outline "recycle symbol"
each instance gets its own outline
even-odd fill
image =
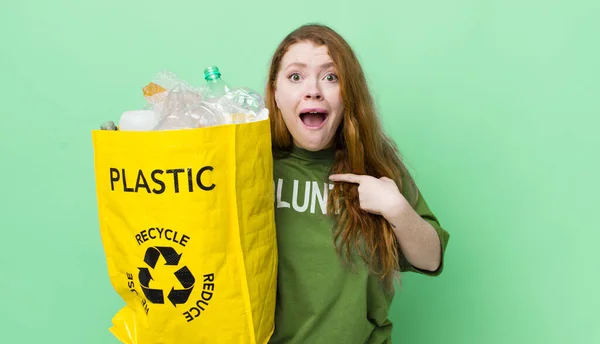
[[[179,282],[183,288],[179,289],[172,287],[167,297],[171,303],[175,306],[186,303],[194,287],[195,279],[187,266],[183,266],[174,273]],[[178,254],[172,247],[149,247],[146,251],[144,261],[153,270],[156,266],[161,255],[166,261],[165,265],[177,266],[182,254]],[[148,267],[139,268],[139,281],[144,294],[150,303],[159,304],[164,304],[164,294],[162,289],[152,289],[150,286],[150,281],[154,280]]]

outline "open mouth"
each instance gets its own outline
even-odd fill
[[[311,111],[307,111],[300,113],[300,118],[304,125],[310,128],[319,128],[323,125],[325,121],[328,116],[327,112],[323,110],[315,110]]]

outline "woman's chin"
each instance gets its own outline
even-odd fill
[[[315,152],[323,150],[329,148],[331,145],[332,140],[328,140],[322,137],[318,138],[310,137],[312,138],[305,138],[298,140],[294,138],[294,144],[299,147],[306,150]]]

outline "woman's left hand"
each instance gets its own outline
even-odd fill
[[[360,207],[364,210],[374,214],[381,215],[389,220],[394,218],[399,214],[406,210],[406,206],[411,207],[399,190],[397,185],[392,179],[385,177],[377,178],[367,175],[345,174],[334,174],[330,176],[330,180],[337,182],[345,182],[358,184],[358,188]]]

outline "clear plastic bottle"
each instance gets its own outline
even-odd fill
[[[201,94],[197,90],[186,84],[180,84],[170,90],[163,107],[162,116],[154,130],[171,130],[188,129],[209,127],[224,124],[225,120],[222,112],[216,111],[210,107],[203,99]]]
[[[206,82],[203,88],[204,103],[211,109],[213,113],[219,113],[224,119],[226,124],[234,123],[233,117],[237,117],[233,114],[237,111],[232,109],[232,105],[227,96],[230,92],[231,88],[223,78],[219,69],[217,66],[211,66],[204,69],[204,78]]]
[[[242,87],[240,88],[232,89],[225,97],[233,104],[235,104],[235,108],[240,112],[244,113],[247,120],[250,121],[254,121],[259,115],[261,111],[265,106],[264,100],[260,94],[247,87]]]
[[[265,106],[264,101],[258,93],[246,87],[236,88],[231,88],[222,77],[219,69],[216,65],[204,69],[204,77],[206,81],[202,91],[205,104],[215,113],[221,113],[226,124],[239,124],[254,121],[262,114]]]
[[[213,66],[205,68],[204,73],[204,77],[206,81],[208,87],[209,93],[205,96],[208,98],[217,98],[222,96],[229,92],[230,88],[223,78],[221,77],[221,73],[217,66]]]

